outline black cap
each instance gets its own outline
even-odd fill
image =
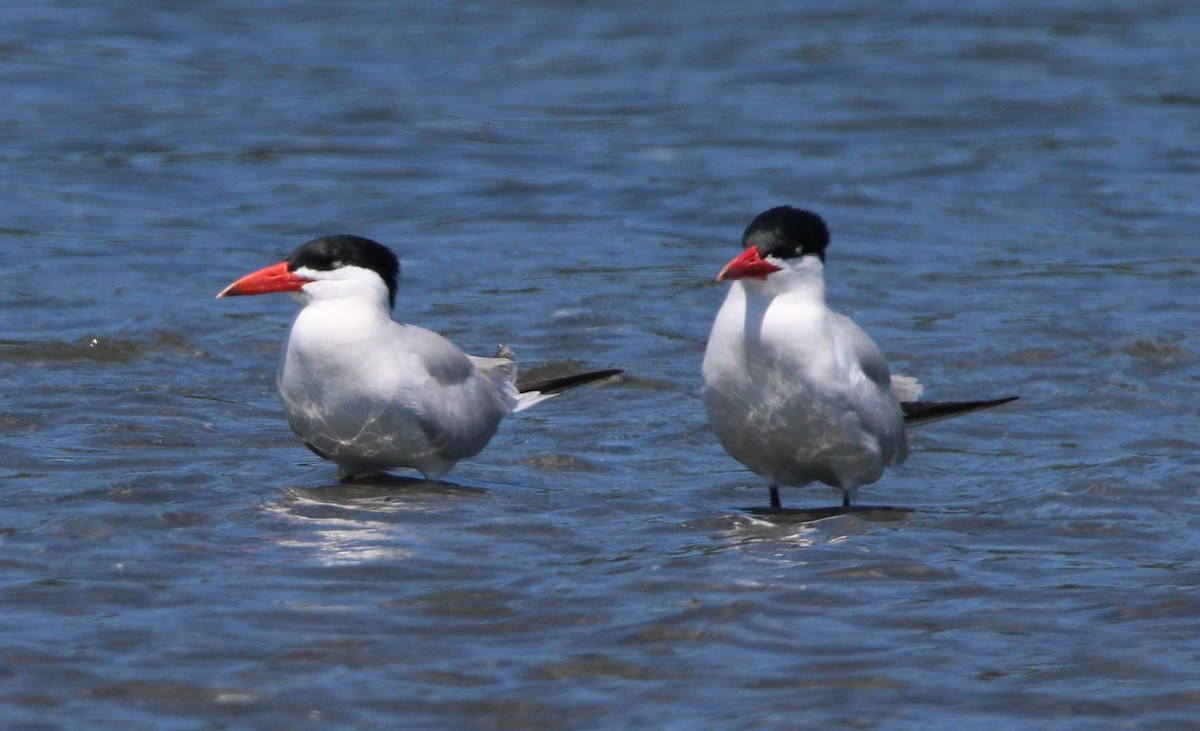
[[[801,256],[814,255],[824,262],[824,252],[830,241],[828,228],[820,216],[810,211],[789,206],[778,206],[759,214],[746,229],[743,235],[743,247],[756,246],[761,257],[773,256],[780,259],[789,259]]]
[[[288,258],[288,269],[293,272],[302,267],[317,271],[331,271],[346,266],[356,266],[373,271],[380,276],[388,290],[389,305],[394,307],[394,303],[400,268],[399,261],[392,251],[376,241],[356,235],[340,234],[313,239],[297,248]]]

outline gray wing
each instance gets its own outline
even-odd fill
[[[872,381],[889,390],[899,402],[916,401],[925,388],[916,377],[891,373],[885,357],[876,344],[856,323],[841,314],[833,313],[838,322],[837,326],[850,344],[865,373]]]
[[[422,372],[414,374],[413,403],[419,425],[430,443],[447,459],[458,460],[475,455],[485,447],[495,433],[501,420],[512,410],[507,401],[490,378],[478,369],[472,359],[451,342],[436,333],[413,326],[405,326],[406,349],[415,356]]]
[[[830,313],[835,327],[840,335],[850,347],[866,376],[882,388],[890,390],[892,381],[888,364],[884,355],[870,336],[849,318],[838,313]]]
[[[516,384],[518,365],[514,352],[507,346],[499,344],[494,356],[489,358],[480,356],[467,356],[473,365],[487,378],[491,381],[503,398],[509,405],[511,410],[515,410],[519,401],[519,394]]]
[[[902,411],[893,391],[893,382],[885,356],[868,334],[848,318],[834,312],[835,326],[843,340],[857,358],[863,372],[879,391],[875,395],[855,400],[855,409],[866,430],[878,439],[882,459],[885,465],[902,463],[907,457],[907,445]]]

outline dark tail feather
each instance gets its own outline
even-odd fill
[[[607,369],[597,371],[521,383],[517,385],[518,392],[523,393],[535,391],[545,394],[557,394],[572,388],[617,375],[624,371],[621,369]]]
[[[916,426],[958,416],[967,413],[997,406],[1017,400],[1020,396],[1012,396],[994,399],[971,401],[941,402],[926,402],[918,401],[901,403],[906,426]]]

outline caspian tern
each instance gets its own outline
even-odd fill
[[[315,239],[299,246],[286,260],[243,276],[218,293],[218,297],[288,292],[303,305],[292,325],[277,370],[277,389],[289,424],[306,446],[320,457],[335,462],[343,479],[401,467],[415,468],[428,479],[439,479],[461,460],[476,455],[489,443],[503,418],[568,389],[621,373],[616,368],[517,385],[517,362],[511,349],[500,345],[492,358],[470,356],[434,331],[392,320],[400,262],[391,250],[371,239],[350,235],[336,235]]]
[[[713,324],[702,367],[702,397],[713,429],[726,452],[769,482],[771,508],[780,508],[779,485],[798,486],[818,481],[841,490],[843,507],[851,506],[859,487],[878,481],[886,467],[902,463],[908,454],[905,428],[1007,403],[1019,397],[957,402],[916,402],[922,388],[914,378],[891,375],[886,359],[874,341],[850,319],[826,307],[823,264],[830,234],[822,218],[809,211],[781,205],[758,215],[743,233],[743,250],[720,271],[717,282],[733,281]]]

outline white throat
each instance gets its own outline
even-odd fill
[[[346,266],[330,271],[319,271],[301,267],[294,273],[313,280],[303,286],[299,292],[295,293],[297,300],[304,305],[339,302],[354,303],[359,307],[379,308],[387,312],[390,320],[390,306],[387,287],[380,276],[371,270],[355,266]]]
[[[772,298],[783,296],[816,302],[825,302],[825,286],[823,274],[823,264],[817,256],[804,256],[793,260],[784,260],[769,258],[770,263],[780,266],[780,270],[772,273],[764,279],[747,279],[739,280],[734,284],[743,284],[748,298]]]

